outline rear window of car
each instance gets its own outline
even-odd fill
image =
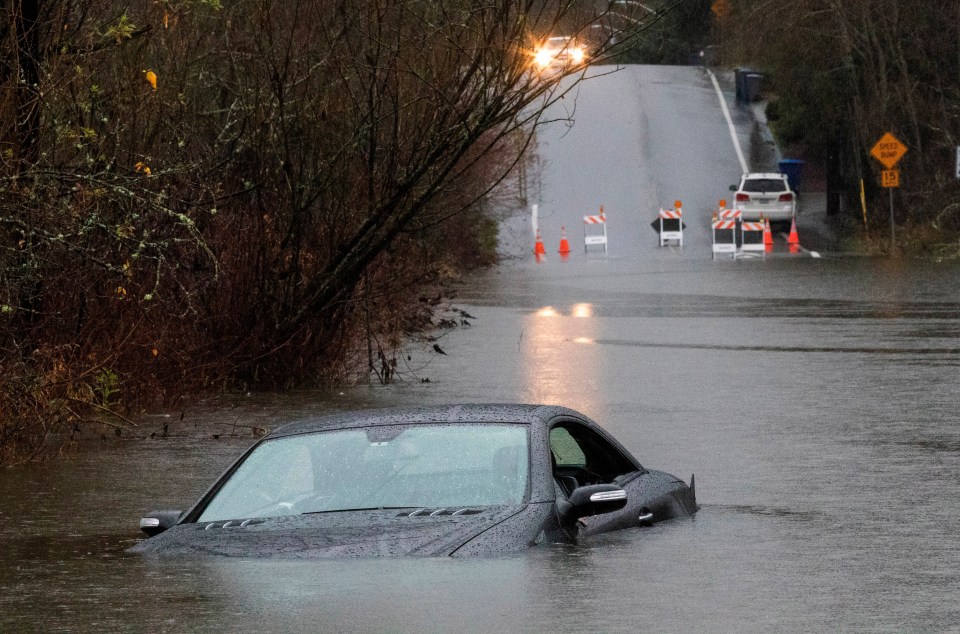
[[[784,180],[780,179],[746,179],[743,184],[742,191],[748,192],[763,193],[781,192],[787,190],[787,186]]]

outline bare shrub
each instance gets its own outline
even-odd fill
[[[418,290],[494,259],[495,227],[488,212],[499,186],[509,180],[547,106],[576,82],[562,79],[582,69],[566,67],[537,71],[531,64],[534,47],[556,32],[592,39],[598,58],[609,52],[605,18],[611,7],[576,2],[369,0],[180,0],[131,4],[107,0],[7,0],[0,9],[0,323],[0,452],[0,460],[38,455],[54,435],[62,439],[92,419],[122,429],[128,410],[230,386],[284,387],[345,378],[358,368],[384,378],[403,336],[429,324]]]

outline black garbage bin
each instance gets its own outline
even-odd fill
[[[752,69],[744,67],[739,67],[734,70],[735,76],[735,87],[736,103],[745,105],[750,103],[748,81],[748,75],[757,73]]]
[[[744,90],[746,103],[751,103],[761,99],[761,85],[763,78],[762,74],[754,72],[751,72],[746,74],[744,78],[745,84]]]

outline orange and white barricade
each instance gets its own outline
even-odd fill
[[[586,253],[589,246],[602,245],[605,252],[607,251],[607,233],[606,218],[601,205],[599,215],[593,215],[583,216],[584,236],[584,248]],[[602,234],[588,234],[587,230],[588,226],[594,227],[599,225],[602,230]]]
[[[735,209],[729,209],[721,208],[716,215],[717,220],[727,220],[740,221],[742,218],[742,211]]]
[[[658,215],[659,222],[660,246],[664,246],[669,241],[676,241],[682,248],[683,244],[683,230],[682,207],[680,201],[676,201],[674,209],[660,209]]]
[[[762,221],[754,222],[743,221],[741,224],[741,252],[756,252],[765,253],[764,234],[766,224]]]
[[[712,220],[712,234],[713,240],[712,249],[713,259],[719,253],[728,253],[735,257],[737,252],[737,233],[741,219],[741,211],[734,209],[725,209],[722,205],[714,214]]]
[[[733,257],[736,257],[737,247],[737,220],[726,220],[714,219],[712,222],[712,232],[713,236],[712,253],[714,260],[718,253],[729,254]]]

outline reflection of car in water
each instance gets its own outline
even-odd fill
[[[527,405],[454,405],[414,409],[370,411],[332,415],[284,425],[253,446],[187,511],[157,511],[141,519],[141,528],[151,537],[132,548],[131,552],[168,554],[308,557],[418,555],[477,555],[510,552],[540,544],[579,541],[589,535],[693,515],[698,509],[692,487],[667,473],[645,469],[608,433],[580,413],[562,407]]]
[[[534,61],[541,70],[553,65],[562,66],[577,66],[583,64],[587,58],[586,50],[583,44],[571,37],[565,36],[549,37],[535,52]]]

